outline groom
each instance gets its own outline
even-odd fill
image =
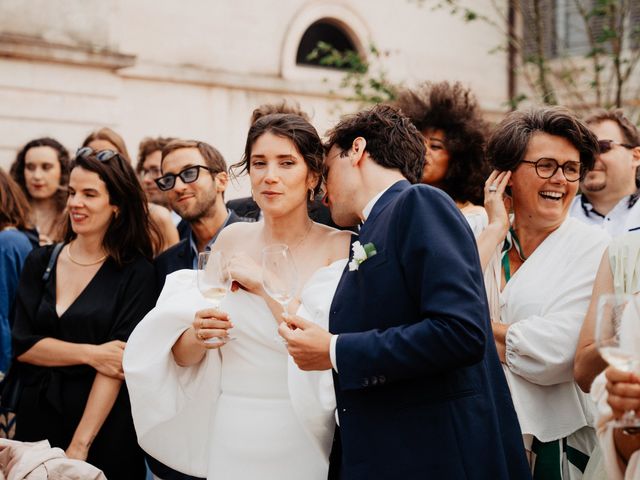
[[[336,291],[330,311],[330,333],[297,317],[288,317],[289,325],[281,324],[280,330],[296,363],[302,370],[333,370],[342,448],[340,474],[342,479],[530,479],[519,426],[493,340],[479,259],[471,230],[451,199],[441,191],[424,185],[411,185],[421,178],[425,153],[422,137],[409,120],[392,107],[379,105],[343,120],[329,132],[328,151],[325,162],[328,200],[334,222],[341,226],[362,222],[359,238]]]

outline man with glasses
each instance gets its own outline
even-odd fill
[[[169,206],[166,194],[157,187],[155,180],[162,175],[160,165],[161,165],[162,149],[173,140],[172,138],[158,137],[154,138],[150,137],[146,137],[139,143],[138,160],[136,167],[136,172],[140,179],[148,201],[169,208]],[[176,225],[180,221],[180,217],[174,212]]]
[[[162,150],[174,138],[166,137],[146,137],[140,142],[136,170],[149,204],[150,214],[164,231],[164,235],[170,237],[167,247],[186,237],[189,232],[188,224],[170,207],[166,194],[157,187],[155,180],[162,175],[160,167]],[[176,229],[179,237],[174,239]]]
[[[588,224],[599,226],[614,237],[627,231],[640,229],[640,208],[637,172],[640,161],[640,134],[637,128],[624,114],[621,110],[617,109],[600,113],[589,117],[586,122],[597,137],[600,151],[593,169],[586,173],[580,184],[582,194],[576,197],[571,207],[570,215]]]
[[[162,176],[155,180],[159,190],[165,193],[170,207],[188,223],[190,233],[177,244],[156,258],[156,269],[159,292],[163,287],[166,275],[180,269],[195,269],[197,265],[197,253],[209,250],[220,232],[226,225],[242,220],[234,213],[227,210],[224,201],[224,194],[228,181],[227,167],[223,157],[217,149],[203,142],[178,140],[173,140],[162,150],[161,169]]]

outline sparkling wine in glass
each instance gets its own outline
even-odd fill
[[[231,278],[228,268],[228,260],[222,252],[202,252],[198,254],[197,282],[198,288],[205,299],[209,301],[215,309],[217,309],[231,287]],[[219,337],[213,337],[205,340],[205,343],[215,344],[235,339],[232,337],[221,338]]]
[[[262,252],[263,282],[263,286],[267,294],[280,304],[283,308],[284,314],[288,313],[288,305],[294,297],[297,291],[298,285],[298,275],[292,255],[288,246],[284,244],[274,244],[264,248]]]
[[[631,295],[621,294],[604,294],[599,297],[597,312],[595,338],[598,350],[603,359],[610,365],[619,370],[629,372],[640,373],[640,310],[637,298]],[[613,423],[617,427],[640,427],[640,419],[634,411],[627,411],[623,417]]]

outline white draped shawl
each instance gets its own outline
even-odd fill
[[[177,471],[200,477],[207,477],[209,447],[216,402],[220,393],[221,363],[219,350],[211,350],[198,365],[180,368],[176,363],[170,350],[178,338],[192,324],[196,310],[211,307],[196,288],[193,270],[180,270],[169,275],[155,308],[148,313],[130,336],[124,354],[123,365],[131,402],[134,423],[140,445],[148,454]],[[331,372],[301,372],[289,356],[288,375],[288,388],[294,410],[304,428],[325,457],[329,456],[335,423],[335,399]],[[316,271],[301,293],[301,304],[297,314],[327,329],[330,304],[346,262],[345,258]]]

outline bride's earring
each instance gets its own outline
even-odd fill
[[[313,202],[315,198],[315,194],[313,189],[311,188],[309,188],[309,201],[312,202]]]

